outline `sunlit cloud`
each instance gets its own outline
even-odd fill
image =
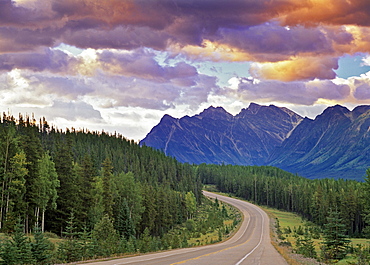
[[[303,80],[324,79],[333,79],[337,76],[334,70],[338,68],[338,58],[325,57],[296,57],[289,60],[277,62],[261,63],[255,63],[251,65],[250,72],[253,77],[260,79],[270,79],[283,81],[288,82],[288,81]]]
[[[40,114],[48,114],[50,118],[65,125],[82,124],[98,128],[104,127],[112,129],[118,128],[135,138],[142,137],[166,113],[177,116],[194,114],[211,105],[222,105],[234,113],[251,102],[281,104],[306,113],[322,110],[327,105],[340,103],[345,105],[370,104],[370,78],[366,66],[357,71],[350,71],[342,64],[344,55],[350,58],[359,57],[358,67],[370,65],[370,5],[368,0],[349,0],[345,1],[325,0],[261,0],[239,1],[190,0],[186,1],[172,0],[155,1],[149,0],[67,0],[63,1],[17,0],[1,0],[0,5],[0,107]],[[240,67],[239,71],[225,70],[228,64]]]

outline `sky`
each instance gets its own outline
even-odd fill
[[[20,113],[46,118],[49,123],[61,129],[70,128],[116,132],[136,141],[143,139],[165,114],[178,118],[187,115],[192,116],[211,106],[221,106],[234,115],[253,102],[263,105],[273,104],[280,107],[287,107],[301,115],[313,118],[329,106],[340,104],[352,109],[358,105],[370,104],[370,0],[157,0],[0,0],[0,110],[16,116]]]

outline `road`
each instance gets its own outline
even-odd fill
[[[168,251],[106,261],[90,263],[80,263],[91,265],[115,265],[132,264],[136,265],[140,264],[151,265],[175,265],[179,264],[192,265],[267,265],[271,264],[276,265],[284,265],[288,264],[276,250],[271,243],[269,231],[269,219],[266,213],[256,206],[247,202],[231,198],[208,192],[203,192],[207,196],[213,198],[217,197],[219,201],[223,201],[236,207],[241,211],[244,216],[244,220],[238,232],[230,239],[221,243],[206,246],[172,250]]]

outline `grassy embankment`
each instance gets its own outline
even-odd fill
[[[281,211],[274,209],[266,207],[261,207],[271,216],[276,218],[279,220],[280,230],[284,233],[282,234],[286,239],[283,241],[289,241],[292,245],[293,250],[296,246],[296,238],[294,235],[294,230],[296,230],[300,227],[304,228],[307,223],[299,216],[293,213]],[[361,238],[349,238],[351,241],[351,246],[355,247],[358,245],[369,246],[370,244],[369,239]],[[346,258],[335,264],[341,265],[356,264],[357,258],[350,254],[348,254]],[[319,257],[321,253],[320,247],[323,240],[321,234],[319,239],[313,239],[316,252]],[[290,233],[285,233],[288,229],[289,228],[293,231]],[[295,263],[298,264],[310,264],[308,263]]]

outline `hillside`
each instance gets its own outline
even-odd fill
[[[301,175],[312,178],[332,177],[337,178],[348,178],[359,179],[365,175],[365,170],[370,164],[370,106],[360,106],[351,111],[344,107],[337,105],[328,108],[320,115],[313,120],[305,118],[280,147],[279,146],[270,157],[268,163],[294,173],[297,172]]]
[[[281,145],[288,135],[302,119],[299,115],[285,108],[279,108],[275,106],[262,106],[255,104],[251,104],[247,109],[243,109],[240,113],[235,116],[230,114],[220,107],[215,108],[211,107],[205,110],[201,113],[192,117],[186,116],[180,119],[165,115],[162,119],[140,143],[140,145],[146,145],[163,151],[167,155],[175,157],[182,162],[188,162],[198,164],[202,163],[219,164],[262,165],[266,163],[266,160],[277,146]]]
[[[339,105],[328,108],[314,119],[304,118],[285,108],[279,108],[275,106],[261,106],[253,103],[234,117],[222,108],[210,107],[198,115],[177,119],[167,115],[150,132],[140,143],[163,151],[167,155],[175,157],[180,161],[198,164],[204,163],[213,164],[251,165],[272,165],[309,178],[317,178],[330,177],[362,180],[366,170],[370,163],[370,106],[358,106],[352,111]]]

